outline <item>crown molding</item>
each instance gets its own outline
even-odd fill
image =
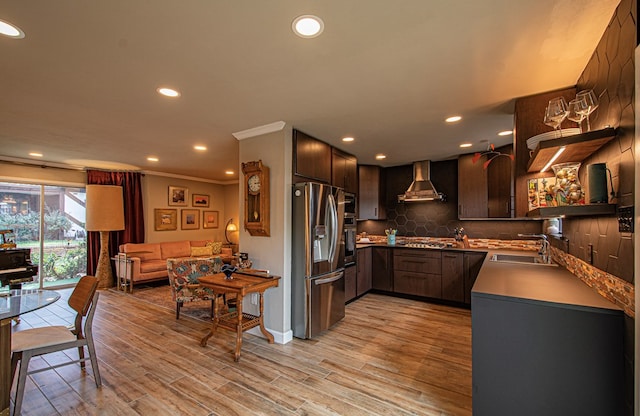
[[[285,126],[287,122],[281,121],[276,122],[272,123],[233,133],[232,134],[237,140],[241,140],[270,133],[282,130]]]

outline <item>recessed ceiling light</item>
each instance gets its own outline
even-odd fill
[[[324,23],[319,17],[311,15],[303,15],[298,17],[294,20],[292,24],[292,28],[295,34],[301,37],[306,38],[313,38],[319,36],[323,32],[324,28]]]
[[[464,148],[472,147],[472,143],[463,143],[459,145],[459,147]]]
[[[157,162],[160,160],[156,157],[147,157],[147,160],[151,162]]]
[[[354,138],[352,137],[346,137],[342,138],[342,141],[345,142],[353,142],[354,140]]]
[[[16,39],[20,39],[25,37],[24,33],[21,29],[16,26],[1,20],[0,21],[0,34]]]
[[[232,170],[226,170],[225,173],[227,175],[233,175],[235,172]]]
[[[382,154],[378,154],[374,157],[378,160],[382,160],[386,158],[386,155]]]
[[[207,147],[202,145],[195,145],[194,148],[195,150],[200,151],[206,151],[207,149]]]
[[[179,97],[181,94],[177,90],[170,88],[165,87],[161,87],[157,89],[158,93],[164,96],[175,98],[175,97]]]
[[[463,118],[460,116],[452,116],[447,118],[444,120],[448,123],[451,123],[456,122],[461,120]]]
[[[507,136],[513,134],[513,131],[511,130],[504,130],[506,131],[502,131],[497,134],[500,136]]]
[[[33,152],[29,153],[30,156],[35,157],[43,157],[43,154],[41,153],[36,152]]]

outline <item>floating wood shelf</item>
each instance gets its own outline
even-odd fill
[[[576,135],[543,141],[539,142],[528,164],[527,172],[531,173],[540,171],[559,149],[564,146],[566,150],[553,162],[556,164],[570,162],[581,162],[611,140],[616,136],[616,132],[614,128],[609,127],[601,130],[592,131]]]
[[[540,218],[576,217],[581,216],[595,216],[616,215],[616,204],[589,204],[587,205],[577,205],[548,207],[543,207],[531,210],[527,213],[527,217]]]

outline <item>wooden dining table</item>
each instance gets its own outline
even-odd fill
[[[239,272],[234,272],[230,279],[223,273],[205,276],[198,279],[201,286],[211,289],[217,295],[223,295],[236,294],[236,310],[223,310],[219,303],[221,296],[216,296],[214,303],[214,315],[211,329],[201,341],[201,346],[205,347],[209,338],[214,334],[219,326],[236,332],[236,344],[234,357],[235,361],[239,361],[242,342],[243,331],[258,326],[270,344],[274,342],[274,336],[265,328],[263,319],[264,307],[264,293],[267,289],[278,286],[279,277],[264,272],[247,270]],[[247,294],[259,293],[259,315],[254,315],[243,312],[243,299]]]
[[[30,312],[48,305],[56,301],[60,298],[60,294],[54,291],[34,289],[30,290],[22,290],[18,289],[3,293],[0,297],[0,416],[9,416],[11,381],[11,323],[12,319],[26,313]]]

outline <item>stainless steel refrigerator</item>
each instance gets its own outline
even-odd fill
[[[343,189],[317,183],[308,182],[295,184],[293,191],[292,228],[292,326],[294,336],[300,338],[312,338],[344,318],[345,312],[344,269],[344,244],[343,237],[344,215],[344,194]]]

